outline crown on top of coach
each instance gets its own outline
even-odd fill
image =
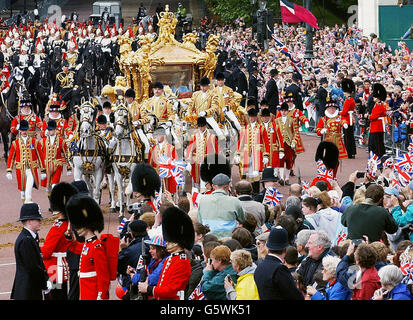
[[[174,19],[172,18],[176,15],[172,12],[169,12],[169,5],[167,5],[169,4],[165,5],[165,11],[160,13],[160,17],[162,18],[169,19]]]

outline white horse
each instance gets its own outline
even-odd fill
[[[114,175],[118,188],[119,214],[119,218],[123,217],[125,207],[128,208],[131,202],[132,189],[131,176],[134,169],[139,162],[143,161],[142,149],[143,145],[135,131],[134,131],[131,119],[131,115],[127,107],[122,103],[118,103],[114,112],[114,135],[117,141],[116,145],[114,146],[112,155]]]
[[[75,181],[81,180],[85,181],[94,199],[99,203],[101,194],[100,186],[103,176],[103,163],[107,153],[105,144],[102,138],[95,133],[95,121],[97,110],[90,102],[85,102],[78,109],[79,128],[77,134],[72,142],[72,157],[74,176]],[[76,145],[73,146],[73,141]]]

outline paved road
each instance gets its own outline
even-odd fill
[[[0,300],[5,300],[9,299],[15,272],[14,256],[13,245],[21,229],[21,224],[15,221],[18,219],[21,202],[15,178],[10,182],[5,178],[6,167],[4,159],[0,159],[0,164],[0,270]],[[303,180],[310,182],[314,176],[316,169],[316,165],[314,161],[314,153],[319,142],[319,139],[313,136],[303,135],[303,140],[307,151],[297,157],[297,164],[300,168]],[[367,159],[367,155],[366,151],[362,149],[358,149],[357,159],[352,160],[344,160],[338,174],[338,178],[340,185],[346,182],[349,174],[355,170],[362,170],[364,171]],[[33,201],[38,203],[41,208],[42,214],[46,219],[43,221],[40,233],[41,242],[44,239],[52,223],[52,219],[51,215],[48,211],[48,200],[45,190],[34,190],[33,195]],[[104,190],[102,198],[102,207],[104,212],[105,224],[105,232],[116,234],[117,223],[117,214],[108,214],[108,191]],[[239,181],[238,167],[233,167],[233,178],[234,182]],[[69,177],[64,173],[62,177],[64,181],[72,182],[72,177]],[[111,299],[117,299],[114,293],[115,286],[113,283],[111,293]],[[280,187],[280,191],[284,193],[287,192],[287,187]],[[0,149],[0,154],[3,154],[2,150],[2,143]],[[297,177],[290,180],[296,182]]]

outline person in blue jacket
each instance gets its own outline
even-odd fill
[[[413,300],[412,294],[407,284],[402,283],[404,276],[400,268],[394,265],[388,265],[381,268],[378,273],[379,275],[382,288],[375,291],[374,295],[372,300]]]
[[[394,196],[392,196],[392,205],[394,206],[391,213],[398,226],[403,228],[413,224],[413,205],[408,205],[404,213],[398,201],[398,199]],[[411,180],[409,184],[409,188],[408,189],[411,197],[413,194],[413,180]],[[413,228],[409,226],[409,240],[413,242]]]
[[[323,280],[328,282],[327,286],[325,290],[326,294],[324,295],[311,286],[307,286],[307,293],[306,300],[350,300],[352,295],[352,291],[347,286],[343,286],[340,282],[337,281],[336,272],[337,267],[340,261],[340,258],[333,256],[327,255],[322,261],[323,268],[322,272]]]
[[[149,245],[149,252],[151,256],[150,262],[148,266],[148,286],[156,286],[160,277],[163,267],[165,261],[169,255],[168,251],[166,249],[166,244],[161,235],[156,235],[150,240],[145,240],[145,243]],[[132,279],[132,283],[136,285],[140,282],[140,273],[137,269],[136,273],[132,271],[133,274]]]

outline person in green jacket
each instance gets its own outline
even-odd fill
[[[237,272],[238,277],[236,287],[229,278],[225,278],[224,286],[226,291],[227,299],[230,300],[259,300],[259,296],[257,288],[255,282],[254,277],[254,273],[257,266],[253,263],[251,254],[245,250],[236,250],[231,253],[231,261],[233,269]]]
[[[365,200],[363,203],[353,206],[348,207],[344,212],[341,218],[341,222],[344,227],[348,227],[348,239],[363,239],[366,235],[370,242],[380,241],[383,230],[384,232],[391,234],[395,233],[398,229],[397,223],[393,217],[388,211],[388,210],[379,205],[382,203],[384,195],[384,189],[380,185],[372,184],[366,190]]]
[[[236,271],[234,270],[230,261],[231,251],[226,245],[221,245],[214,248],[210,253],[211,261],[208,262],[204,270],[204,273],[201,280],[201,290],[207,300],[226,300],[226,292],[224,286],[224,279],[229,274],[234,284],[237,282],[237,278]]]

